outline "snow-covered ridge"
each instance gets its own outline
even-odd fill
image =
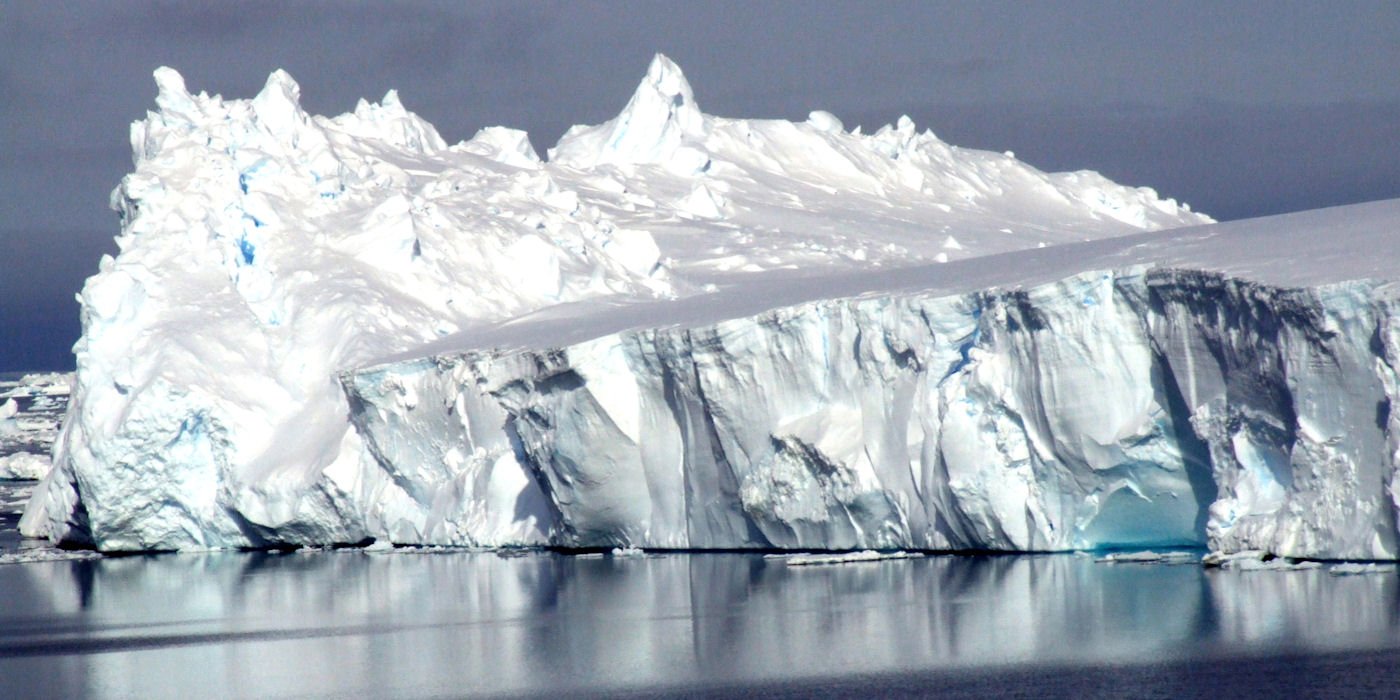
[[[496,127],[451,146],[391,94],[332,119],[303,112],[296,82],[279,70],[251,101],[191,94],[173,69],[157,70],[158,110],[131,127],[136,169],[112,195],[123,222],[117,258],[105,258],[82,292],[84,332],[73,399],[55,455],[57,468],[26,513],[24,531],[113,549],[185,549],[359,541],[368,537],[437,542],[535,543],[555,523],[558,493],[541,491],[535,474],[519,463],[494,402],[463,406],[456,419],[473,438],[441,449],[435,464],[396,464],[391,453],[426,449],[356,419],[369,396],[343,392],[343,374],[388,357],[430,356],[430,341],[460,349],[510,323],[607,317],[610,309],[654,308],[689,300],[761,299],[774,286],[815,297],[829,280],[882,270],[930,265],[1209,221],[1148,190],[1121,187],[1091,172],[1045,174],[1006,155],[958,149],[902,120],[866,136],[819,111],[803,124],[705,116],[679,69],[659,55],[624,112],[604,126],[573,128],[542,162],[522,132]]]

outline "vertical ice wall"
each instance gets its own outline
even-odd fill
[[[1152,286],[1154,302],[1161,312],[1152,318],[1154,332],[1188,408],[1195,433],[1208,445],[1219,496],[1210,509],[1208,533],[1212,546],[1226,551],[1261,549],[1298,557],[1389,559],[1397,557],[1395,504],[1392,494],[1397,462],[1394,449],[1397,434],[1389,413],[1395,396],[1395,354],[1385,339],[1396,323],[1392,294],[1369,283],[1347,283],[1308,289],[1282,289],[1198,273],[1179,273],[1157,277]]]
[[[938,297],[908,295],[815,302],[707,326],[637,330],[564,347],[519,351],[477,351],[437,360],[437,375],[455,382],[456,400],[405,406],[376,400],[385,385],[422,372],[423,362],[347,375],[359,425],[413,425],[414,443],[434,442],[423,430],[457,407],[476,404],[547,498],[554,512],[553,542],[570,546],[1003,549],[1025,551],[1132,545],[1203,544],[1224,550],[1262,549],[1289,556],[1383,559],[1397,556],[1393,484],[1395,437],[1389,407],[1394,392],[1392,304],[1370,283],[1345,283],[1310,289],[1283,289],[1201,272],[1138,268],[1115,273],[1091,272],[1027,290]],[[366,428],[380,442],[400,440],[392,430]]]

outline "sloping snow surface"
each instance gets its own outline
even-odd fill
[[[333,119],[306,115],[291,77],[278,71],[251,101],[189,94],[174,70],[157,70],[158,110],[131,128],[137,167],[112,197],[123,222],[119,254],[85,285],[77,381],[51,474],[26,511],[24,531],[112,550],[189,549],[366,541],[452,545],[718,548],[1051,550],[1108,546],[1205,544],[1222,551],[1256,549],[1292,556],[1390,560],[1397,555],[1394,482],[1400,421],[1390,410],[1400,349],[1393,285],[1399,201],[1219,225],[1149,190],[1121,187],[1091,172],[1045,174],[1006,155],[953,148],[904,120],[866,135],[822,111],[801,122],[726,119],[703,114],[679,69],[659,55],[623,113],[606,124],[571,129],[543,162],[522,132],[494,127],[451,147],[392,94]]]

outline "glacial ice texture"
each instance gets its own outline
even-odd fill
[[[439,425],[462,404],[496,402],[490,413],[553,506],[552,542],[569,546],[710,548],[1061,550],[1129,546],[1204,545],[1223,550],[1257,549],[1297,558],[1395,559],[1395,419],[1391,417],[1396,340],[1392,297],[1372,282],[1341,283],[1303,289],[1280,288],[1197,271],[1140,268],[1087,273],[1028,289],[939,296],[914,294],[817,301],[698,327],[642,328],[563,347],[505,351],[486,349],[351,372],[345,383],[360,408],[353,418],[372,442],[397,437],[382,424]],[[439,402],[386,400],[383,386],[456,384],[456,392]],[[414,444],[447,444],[440,434],[420,433]]]
[[[802,123],[707,116],[677,67],[659,55],[624,111],[605,125],[572,128],[543,161],[522,132],[494,126],[451,146],[392,94],[333,119],[305,114],[296,82],[279,70],[251,101],[189,93],[175,70],[157,70],[157,110],[131,127],[136,166],[111,198],[122,220],[119,249],[84,286],[75,386],[50,473],[24,515],[24,533],[114,550],[192,549],[361,542],[505,546],[1055,549],[1193,543],[1298,556],[1394,558],[1395,367],[1389,257],[1395,204],[1223,226],[1147,189],[1123,187],[1092,173],[1043,173],[1007,155],[954,148],[904,119],[868,135],[821,111]]]

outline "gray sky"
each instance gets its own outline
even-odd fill
[[[107,196],[131,166],[128,125],[154,106],[153,69],[166,64],[182,72],[190,89],[241,98],[254,95],[273,68],[285,68],[302,84],[303,106],[315,113],[338,114],[396,87],[407,107],[431,121],[449,142],[468,138],[480,127],[499,124],[526,129],[542,154],[570,124],[603,122],[620,110],[655,52],[667,53],[684,68],[703,110],[725,116],[803,119],[811,109],[827,109],[852,125],[879,126],[904,114],[956,145],[1005,150],[1045,170],[1092,168],[1126,184],[1151,186],[1222,220],[1400,196],[1400,2],[1168,2],[727,2],[647,3],[69,2],[0,0],[0,370],[72,367],[69,348],[79,334],[76,293],[118,230]]]

